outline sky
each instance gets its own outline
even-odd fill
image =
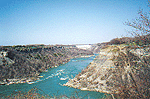
[[[148,12],[149,8],[148,7],[148,0],[0,0],[0,45],[16,45],[39,44],[44,44],[48,45],[61,44],[93,44],[98,43],[107,42],[114,38],[118,37],[127,36],[127,30],[131,28],[123,24],[127,21],[134,19],[138,17],[138,12],[140,8],[145,12]]]

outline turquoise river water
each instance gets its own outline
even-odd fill
[[[87,98],[91,99],[95,99],[104,97],[104,93],[95,92],[89,91],[82,91],[78,89],[70,88],[71,87],[61,86],[64,84],[70,79],[74,77],[83,69],[87,67],[90,62],[92,62],[95,57],[96,56],[91,56],[93,57],[80,58],[76,58],[72,59],[67,63],[63,65],[59,66],[56,68],[49,69],[48,72],[41,73],[40,75],[44,77],[40,78],[41,79],[32,84],[28,84],[26,83],[20,84],[4,85],[0,85],[0,97],[14,93],[18,91],[28,91],[32,88],[35,87],[39,89],[40,89],[42,94],[47,94],[51,96],[58,96],[65,95],[69,97],[74,96],[79,96],[81,98],[87,99]]]

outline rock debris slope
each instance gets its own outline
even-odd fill
[[[99,55],[95,58],[93,62],[91,62],[89,66],[76,76],[74,79],[70,79],[65,85],[64,83],[64,86],[68,86],[76,88],[83,90],[95,91],[107,93],[111,93],[112,89],[111,84],[109,81],[110,81],[111,78],[112,80],[112,76],[110,72],[114,67],[113,62],[111,59],[113,55],[113,53],[108,51],[110,51],[110,49],[104,49],[100,51]]]
[[[137,46],[117,45],[111,45],[100,50],[99,56],[96,57],[93,62],[90,63],[89,66],[80,73],[73,79],[71,79],[63,86],[69,86],[75,88],[77,88],[83,90],[96,91],[104,93],[119,95],[122,97],[132,97],[133,99],[136,97],[143,97],[144,99],[148,99],[149,95],[149,86],[150,78],[149,74],[150,68],[150,47],[148,46],[143,47]]]

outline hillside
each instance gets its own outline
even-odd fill
[[[2,84],[20,83],[28,81],[32,81],[37,80],[40,73],[46,71],[47,71],[47,69],[59,66],[59,65],[67,63],[71,58],[78,57],[85,55],[93,55],[93,53],[89,51],[81,49],[79,49],[72,45],[57,45],[53,46],[39,45],[29,45],[23,46],[20,45],[16,46],[1,46],[0,49],[0,83]]]
[[[105,48],[101,49],[99,55],[95,58],[93,62],[90,63],[86,69],[85,69],[74,78],[69,80],[64,86],[69,86],[75,88],[77,88],[83,90],[95,91],[114,95],[113,97],[124,99],[129,98],[135,99],[137,98],[148,99],[149,95],[150,78],[149,74],[150,68],[150,46],[141,47],[137,47],[121,45],[107,45],[109,46],[105,46]]]

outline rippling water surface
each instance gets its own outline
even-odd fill
[[[39,78],[41,79],[37,81],[32,84],[26,84],[28,83],[20,84],[6,85],[0,85],[0,97],[5,96],[3,95],[8,95],[14,92],[21,91],[29,91],[31,88],[36,87],[41,90],[41,93],[44,94],[48,94],[52,96],[54,95],[56,96],[61,95],[65,95],[71,97],[69,96],[75,95],[76,97],[77,93],[80,98],[86,97],[85,98],[85,99],[87,98],[94,99],[101,98],[105,95],[103,93],[87,91],[82,91],[78,89],[70,88],[71,87],[61,86],[64,84],[70,79],[74,77],[83,69],[87,67],[90,62],[92,62],[95,56],[91,56],[93,57],[83,58],[78,58],[72,59],[67,63],[63,65],[59,66],[56,68],[49,69],[48,72],[43,73],[39,74],[44,77],[43,78]]]

